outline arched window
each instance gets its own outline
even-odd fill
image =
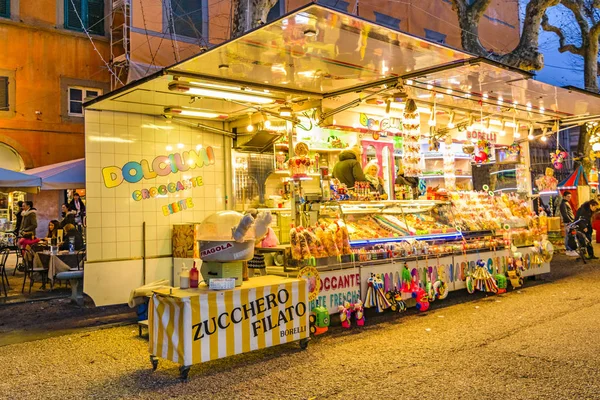
[[[0,143],[0,168],[16,171],[22,171],[25,169],[23,160],[16,150],[6,144]]]

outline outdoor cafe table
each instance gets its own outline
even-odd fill
[[[78,263],[77,254],[66,251],[61,251],[56,255],[50,254],[49,250],[35,253],[34,263],[34,267],[39,268],[48,268],[48,277],[52,283],[57,273],[71,270],[78,268]]]
[[[159,364],[157,356],[181,364],[180,373],[185,380],[191,365],[299,340],[301,347],[305,348],[308,342],[310,306],[307,280],[267,275],[259,277],[251,278],[240,286],[230,290],[214,291],[203,285],[196,289],[182,289],[176,288],[155,290],[150,302],[148,327],[149,331],[149,344],[153,369]]]

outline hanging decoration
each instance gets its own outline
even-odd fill
[[[474,289],[485,292],[497,293],[498,287],[496,281],[487,268],[485,262],[480,259],[475,262],[477,266],[472,276],[473,280],[473,285]]]
[[[368,308],[375,307],[378,312],[382,312],[391,306],[390,302],[386,298],[383,291],[383,281],[379,275],[371,274],[371,276],[368,280],[368,284],[364,307],[364,308]]]
[[[520,145],[516,142],[513,142],[507,149],[507,161],[511,161],[518,162],[520,157],[521,149]]]
[[[540,192],[547,191],[557,191],[558,182],[554,175],[554,170],[548,167],[545,171],[545,175],[539,177],[534,181],[537,187]]]
[[[567,159],[568,155],[568,153],[559,149],[556,149],[556,151],[552,153],[550,153],[551,160],[555,169],[559,170],[563,168],[563,162]]]
[[[288,163],[288,167],[292,178],[296,179],[306,177],[308,169],[311,164],[311,160],[308,156],[309,148],[307,144],[303,142],[298,142],[294,148],[295,156],[291,158]]]
[[[483,139],[479,139],[476,144],[477,149],[475,151],[473,156],[473,160],[477,163],[481,164],[485,163],[489,163],[491,161],[490,156],[492,152],[492,146],[490,141]]]
[[[443,167],[445,188],[449,191],[453,191],[456,190],[455,157],[454,152],[452,148],[452,138],[449,136],[447,136],[445,142],[443,154]]]
[[[408,99],[406,103],[402,118],[402,123],[404,135],[402,163],[403,162],[404,175],[408,177],[416,177],[421,175],[421,161],[422,155],[420,143],[421,136],[420,129],[420,115],[416,104],[413,99]]]

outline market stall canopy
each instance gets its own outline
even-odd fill
[[[564,190],[567,189],[575,189],[579,186],[588,186],[588,181],[584,171],[583,166],[579,166],[579,168],[574,171],[570,176],[558,184],[558,189]]]
[[[40,177],[33,176],[20,172],[0,168],[0,192],[9,193],[9,192],[18,191],[37,194],[42,185]]]
[[[532,74],[473,56],[467,53],[387,28],[321,5],[312,4],[205,52],[86,103],[86,109],[138,113],[157,116],[204,119],[214,128],[223,128],[222,121],[239,122],[253,113],[282,115],[280,109],[291,107],[295,114],[318,106],[329,116],[347,109],[363,112],[389,104],[401,110],[407,97],[413,98],[430,113],[441,112],[447,118],[455,114],[466,119],[473,112],[494,123],[517,127],[533,123],[549,127],[558,120],[575,116],[600,114],[600,97],[584,92],[557,87],[534,80]],[[323,127],[328,124],[323,117],[319,123]]]
[[[455,62],[404,75],[403,78],[411,83],[417,98],[425,98],[433,92],[435,96],[437,105],[466,110],[473,109],[473,102],[478,102],[479,106],[485,114],[499,114],[506,112],[514,114],[517,119],[540,121],[556,118],[562,119],[578,115],[600,115],[600,97],[592,93],[570,88],[562,88],[534,80],[532,74],[482,58],[474,58],[469,60]]]
[[[41,190],[62,190],[80,188],[85,188],[85,158],[78,159],[49,165],[24,171],[24,173],[33,177],[39,177],[41,180]]]
[[[357,87],[376,86],[385,82],[395,83],[404,73],[471,57],[466,53],[395,31],[319,5],[309,5],[282,18],[155,74],[86,103],[87,109],[131,112],[163,116],[166,106],[191,107],[216,112],[221,117],[229,118],[247,113],[248,108],[239,94],[273,99],[275,105],[298,99],[331,97],[347,91],[354,93]],[[198,93],[221,90],[234,94],[234,102],[199,94],[190,105],[190,95],[174,88],[174,83],[195,84],[204,85]]]

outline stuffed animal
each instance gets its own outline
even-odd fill
[[[429,307],[429,302],[427,293],[422,288],[418,288],[417,290],[412,293],[412,297],[416,300],[416,307],[418,311],[423,312],[427,311]]]
[[[338,308],[341,323],[343,328],[350,328],[351,324],[352,307],[351,307],[350,303],[346,301],[343,306],[341,304]]]
[[[363,304],[361,300],[359,298],[353,306],[356,325],[359,326],[364,326],[365,319],[364,314]]]

